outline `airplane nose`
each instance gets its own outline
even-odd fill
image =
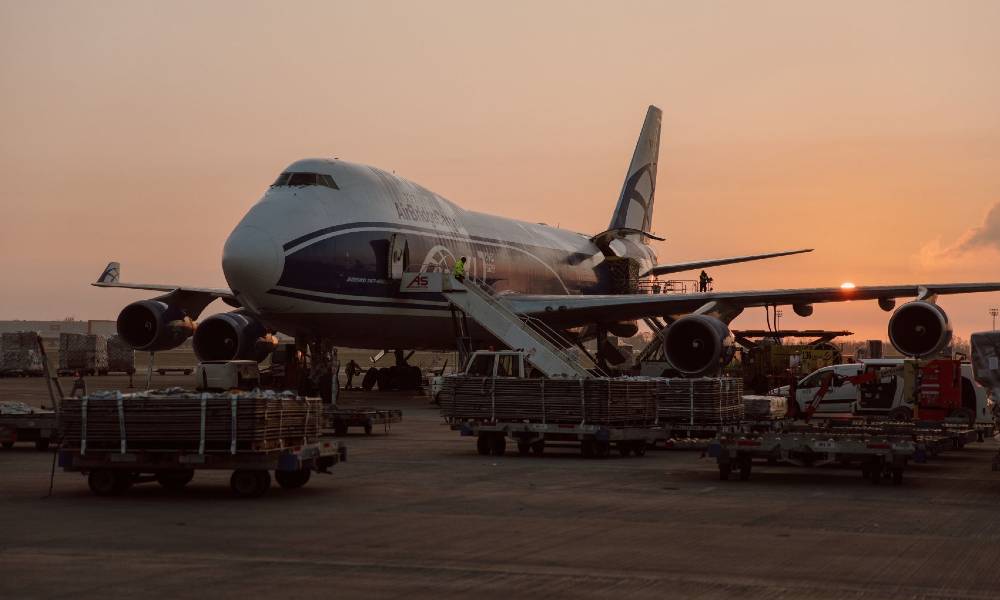
[[[283,266],[283,255],[277,243],[267,232],[252,226],[241,225],[230,234],[223,249],[222,266],[225,277],[231,289],[237,294],[250,295],[259,295],[274,287],[280,277]]]

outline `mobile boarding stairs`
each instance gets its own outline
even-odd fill
[[[569,349],[573,345],[557,332],[539,319],[515,313],[504,300],[491,289],[487,283],[467,277],[461,282],[448,273],[436,272],[420,272],[416,273],[403,273],[400,290],[405,293],[423,292],[443,295],[453,307],[452,313],[459,340],[459,349],[463,362],[472,351],[466,318],[470,318],[511,349],[524,352],[528,361],[546,377],[586,378],[601,374],[594,369],[585,367]]]

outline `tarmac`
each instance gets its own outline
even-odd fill
[[[93,497],[79,473],[54,472],[52,496],[47,496],[54,456],[22,443],[0,454],[0,598],[219,597],[284,598],[498,597],[761,598],[996,598],[1000,589],[1000,475],[989,467],[999,445],[991,440],[947,453],[925,465],[911,465],[901,486],[870,484],[857,470],[756,466],[750,481],[720,481],[714,461],[695,451],[651,451],[643,458],[584,459],[569,449],[534,457],[476,455],[474,440],[450,431],[425,395],[350,392],[341,403],[403,409],[405,421],[367,437],[359,432],[345,436],[350,458],[327,475],[316,475],[304,489],[287,491],[274,486],[262,499],[231,498],[227,473],[199,474],[185,491],[173,494],[154,484],[137,485],[122,497]],[[44,399],[41,379],[1,379],[0,399]],[[153,376],[156,387],[187,383],[188,378]],[[124,385],[125,377],[92,380],[91,388]]]

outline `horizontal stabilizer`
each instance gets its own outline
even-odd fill
[[[647,271],[639,276],[643,277],[652,275],[654,276],[705,268],[772,258],[803,253],[813,252],[813,249],[799,249],[797,250],[723,258],[702,260],[679,263],[655,265]]]
[[[207,300],[206,305],[216,298],[221,299],[228,305],[239,308],[240,304],[231,290],[223,288],[209,288],[167,284],[124,283],[120,281],[120,264],[116,262],[110,262],[93,286],[99,287],[133,289],[172,293],[186,298],[203,297]]]

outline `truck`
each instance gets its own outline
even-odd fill
[[[892,415],[905,419],[908,413],[912,419],[914,413],[906,386],[907,376],[903,369],[907,359],[866,359],[860,362],[828,366],[815,370],[798,381],[795,387],[795,403],[802,412],[815,404],[812,414],[818,416],[844,414]],[[976,380],[971,363],[954,361],[959,367],[960,379],[957,384],[961,402],[944,416],[965,421],[991,434],[993,426],[993,407],[987,389]],[[929,377],[933,368],[941,368],[944,363],[940,361],[924,361],[924,378]],[[790,395],[789,386],[782,386],[769,391],[770,395],[786,396]],[[859,377],[876,371],[870,381],[862,382]],[[925,411],[922,419],[930,415]]]

